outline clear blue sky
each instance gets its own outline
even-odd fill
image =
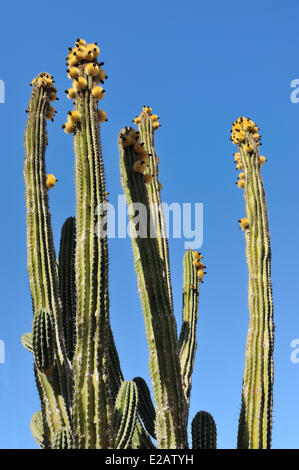
[[[0,364],[0,448],[37,448],[29,429],[31,415],[40,407],[33,376],[32,357],[21,345],[20,336],[31,329],[32,312],[26,263],[26,237],[23,169],[23,134],[30,91],[29,83],[36,74],[45,70],[55,75],[60,100],[55,104],[58,113],[54,123],[49,123],[49,144],[47,154],[47,169],[60,179],[51,196],[51,208],[56,247],[64,219],[75,212],[72,138],[60,130],[70,104],[63,92],[70,84],[65,72],[66,49],[79,36],[99,43],[108,78],[105,87],[107,91],[103,104],[110,119],[102,128],[103,151],[110,202],[116,203],[118,194],[122,194],[119,173],[117,137],[120,128],[130,123],[143,104],[150,104],[164,126],[156,133],[156,147],[159,158],[164,202],[204,202],[204,242],[202,247],[208,272],[200,293],[197,355],[194,372],[190,417],[202,408],[212,413],[217,423],[219,448],[235,448],[241,398],[241,387],[248,320],[247,295],[247,270],[243,236],[236,221],[245,213],[242,191],[237,189],[232,153],[235,149],[229,140],[231,122],[240,115],[250,115],[261,128],[264,155],[270,160],[262,167],[268,205],[273,255],[273,284],[276,330],[273,448],[299,448],[299,365],[290,362],[290,340],[299,337],[298,213],[299,131],[299,105],[290,102],[291,81],[299,77],[298,1],[254,0],[250,2],[185,0],[184,4],[175,0],[77,2],[7,2],[1,6],[1,27],[2,37],[0,77],[6,84],[6,104],[0,104],[1,194],[1,293],[0,338],[5,342],[6,364]],[[140,374],[149,381],[147,347],[129,239],[110,241],[110,283],[112,324],[124,374],[129,379]],[[183,239],[170,240],[171,267],[176,313],[179,325],[181,316]]]

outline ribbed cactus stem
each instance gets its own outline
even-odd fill
[[[55,332],[53,318],[52,313],[48,311],[44,310],[38,310],[34,315],[32,328],[33,334],[33,347],[35,362],[37,369],[42,373],[46,375],[50,375],[53,371],[55,358],[54,356],[55,350]]]
[[[76,299],[75,284],[75,248],[76,232],[75,217],[69,217],[62,226],[59,256],[59,275],[60,293],[62,304],[62,322],[64,330],[64,335],[67,354],[69,360],[72,360],[74,352],[75,342],[75,333],[74,329],[75,323]]]
[[[192,449],[217,449],[217,433],[216,424],[211,414],[204,411],[199,411],[195,416],[192,421]]]
[[[198,313],[199,284],[196,268],[193,264],[193,254],[192,250],[187,250],[184,256],[183,263],[183,304],[182,325],[179,339],[181,372],[182,376],[184,393],[186,398],[186,402],[189,404],[190,399],[192,375],[197,345],[196,334],[197,329]]]
[[[109,309],[108,286],[108,256],[107,237],[96,232],[96,224],[101,221],[100,206],[106,200],[105,193],[105,182],[100,137],[97,100],[91,92],[96,83],[95,78],[86,74],[85,63],[81,63],[76,66],[81,71],[78,83],[82,83],[86,86],[77,92],[74,102],[75,106],[75,111],[79,113],[80,119],[74,131],[75,168],[76,184],[76,236],[77,240],[75,259],[76,283],[76,346],[74,358],[74,397],[73,406],[74,428],[75,434],[74,439],[75,447],[82,448],[109,448],[112,444],[112,438],[113,404],[107,393],[108,357]]]
[[[56,433],[54,439],[52,448],[54,449],[67,450],[72,448],[72,446],[71,437],[67,428],[60,428]]]
[[[248,289],[249,311],[250,316],[246,347],[245,368],[243,380],[242,401],[238,435],[238,448],[265,449],[271,447],[271,440],[273,397],[273,357],[274,335],[273,308],[271,278],[271,257],[270,238],[265,193],[261,173],[261,161],[259,153],[259,143],[260,137],[255,123],[249,119],[239,118],[233,125],[232,141],[239,146],[239,155],[244,174],[244,192],[246,216],[247,221],[241,220],[241,226],[245,232],[246,253],[249,275]]]
[[[30,428],[33,436],[36,442],[42,447],[44,447],[44,433],[43,418],[42,413],[41,411],[37,411],[32,417],[30,425]]]
[[[138,390],[139,403],[138,404],[138,411],[144,424],[146,429],[153,438],[155,438],[155,423],[156,415],[154,406],[151,398],[150,391],[145,381],[142,377],[137,377],[133,379],[137,386]]]
[[[30,352],[33,353],[32,335],[32,333],[28,332],[30,333],[27,333],[23,334],[21,339],[23,347],[26,349]]]
[[[48,190],[46,186],[46,178],[45,155],[47,143],[47,136],[46,119],[49,115],[50,103],[50,96],[54,89],[52,77],[44,73],[38,75],[34,81],[34,85],[29,105],[25,134],[25,149],[24,176],[26,188],[27,228],[28,266],[30,286],[34,312],[44,309],[52,313],[55,327],[55,356],[58,378],[58,382],[53,389],[52,379],[48,379],[36,371],[36,378],[41,396],[44,415],[51,416],[52,427],[54,432],[56,425],[69,425],[69,421],[71,397],[71,373],[65,350],[61,325],[61,303],[59,295],[59,288],[58,277],[48,201]],[[51,441],[52,431],[50,435],[45,436],[47,441]],[[42,397],[42,389],[45,390],[46,397]],[[56,399],[55,394],[60,398]]]
[[[152,223],[147,192],[144,180],[144,175],[134,171],[135,162],[139,161],[139,156],[133,149],[132,145],[123,148],[123,140],[129,138],[130,130],[122,130],[119,139],[121,178],[127,202],[130,208],[133,203],[142,203],[146,209],[145,220],[140,221],[145,231],[145,236],[132,236],[132,243],[139,290],[144,316],[147,340],[149,345],[149,365],[156,406],[156,434],[159,448],[183,448],[187,447],[186,424],[186,405],[182,387],[179,357],[176,322],[172,311],[165,268],[165,264],[161,261],[157,239],[151,237],[150,228]],[[135,214],[131,212],[130,219],[133,224]]]
[[[167,236],[164,216],[161,204],[162,204],[161,195],[161,184],[158,178],[159,176],[159,158],[156,153],[154,145],[154,138],[155,130],[159,127],[158,118],[156,115],[152,115],[152,111],[150,107],[144,106],[142,111],[138,118],[138,128],[140,132],[140,142],[144,143],[144,147],[149,155],[148,163],[149,167],[148,171],[153,177],[150,183],[146,185],[149,201],[153,208],[152,212],[154,224],[157,234],[157,239],[159,250],[159,254],[165,265],[165,270],[171,307],[173,310],[173,300],[171,282],[170,266],[169,257],[168,240]]]
[[[138,401],[138,392],[136,384],[132,381],[124,381],[122,384],[118,393],[115,405],[114,422],[114,449],[124,449],[128,448],[131,442],[136,425]]]

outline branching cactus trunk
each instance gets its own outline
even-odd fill
[[[274,335],[273,309],[271,279],[271,258],[270,237],[265,194],[261,174],[261,167],[266,161],[265,157],[259,154],[260,137],[259,130],[254,122],[248,118],[240,117],[233,125],[231,139],[239,147],[239,151],[234,155],[237,166],[241,171],[237,185],[244,190],[246,217],[240,219],[240,228],[244,231],[246,243],[246,253],[249,275],[248,291],[250,319],[247,340],[242,396],[242,405],[239,424],[238,443],[239,448],[263,449],[270,448],[271,442],[273,398],[273,357]]]
[[[155,439],[159,449],[188,449],[187,432],[193,369],[197,344],[196,340],[199,292],[205,273],[201,253],[187,249],[183,259],[183,306],[181,331],[178,336],[172,293],[168,244],[161,200],[162,185],[159,180],[159,161],[154,144],[155,131],[160,127],[159,119],[147,105],[134,120],[139,129],[125,128],[119,134],[121,180],[128,205],[134,258],[149,350],[149,364],[154,400],[146,383],[141,377],[125,381],[109,320],[108,267],[108,244],[106,232],[107,200],[100,137],[100,124],[108,119],[105,111],[98,109],[98,103],[106,94],[101,85],[107,77],[98,58],[100,48],[79,38],[67,56],[68,76],[73,82],[66,94],[75,104],[62,128],[74,138],[76,192],[76,214],[65,221],[62,229],[58,261],[55,254],[47,194],[57,181],[55,175],[46,173],[47,120],[54,120],[55,110],[51,103],[55,101],[57,92],[51,74],[41,73],[34,79],[25,134],[25,151],[24,174],[26,189],[28,264],[33,310],[32,332],[23,334],[22,343],[33,355],[35,377],[41,401],[41,410],[35,413],[31,421],[32,432],[40,447],[58,449],[84,448],[151,449],[155,447],[151,438]],[[245,234],[249,276],[249,300],[250,322],[248,334],[238,441],[239,448],[269,448],[271,441],[273,386],[273,313],[270,271],[270,241],[265,198],[260,169],[265,160],[258,152],[259,136],[257,128],[251,120],[240,118],[233,125],[232,140],[240,146],[236,157],[237,167],[242,170],[237,185],[244,188],[246,215],[239,223]],[[209,413],[200,411],[192,421],[193,448],[216,448],[216,423]]]

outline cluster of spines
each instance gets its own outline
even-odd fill
[[[142,117],[146,115],[147,116],[152,120],[153,124],[153,130],[157,130],[161,125],[159,121],[159,116],[155,114],[152,114],[152,108],[148,106],[143,106],[142,112],[132,120],[137,125],[141,123]]]
[[[34,86],[36,88],[42,88],[46,91],[48,96],[49,102],[53,102],[59,99],[57,96],[57,90],[54,85],[55,81],[53,75],[43,72],[39,74],[31,81],[30,86]],[[57,112],[53,106],[48,103],[46,114],[46,119],[53,121],[54,117]],[[30,112],[27,109],[26,112]]]
[[[144,179],[144,183],[149,184],[152,180],[152,176],[149,170],[149,159],[152,155],[147,152],[145,148],[143,143],[139,141],[139,131],[137,131],[131,127],[126,127],[120,135],[120,141],[123,148],[131,147],[138,156],[139,158],[134,162],[133,167],[133,171],[136,173],[142,174]]]
[[[192,255],[193,257],[193,264],[197,270],[197,275],[199,282],[203,282],[204,275],[207,273],[203,270],[207,267],[201,262],[201,259],[203,259],[203,257],[201,253],[197,251],[193,251]]]
[[[233,122],[232,126],[230,139],[234,144],[239,145],[241,144],[245,146],[248,152],[252,152],[254,148],[251,139],[249,139],[249,135],[251,136],[257,146],[261,145],[260,141],[261,137],[259,133],[259,129],[255,122],[249,118],[246,118],[242,116],[237,119],[237,120]]]
[[[85,40],[81,39],[77,39],[74,47],[69,49],[69,53],[66,59],[67,61],[67,74],[69,79],[73,80],[72,87],[65,91],[69,99],[74,100],[78,94],[83,93],[88,89],[96,102],[97,102],[103,98],[105,94],[105,90],[98,83],[104,84],[104,80],[108,78],[103,68],[104,63],[97,60],[100,50],[97,43],[87,44]],[[76,109],[68,112],[68,118],[66,122],[62,127],[67,134],[72,134],[80,124],[81,118],[80,112]],[[100,123],[108,120],[106,112],[103,110],[98,110],[98,119]]]
[[[263,165],[267,160],[265,157],[258,154],[258,148],[261,144],[260,140],[261,136],[259,133],[259,129],[255,122],[251,118],[246,118],[241,116],[237,120],[233,122],[230,139],[232,143],[238,145],[240,151],[233,154],[234,158],[234,162],[236,165],[236,170],[241,171],[238,176],[238,180],[235,182],[238,188],[244,189],[246,182],[246,175],[247,171],[242,160],[242,154],[247,154],[253,158],[257,155],[260,165]],[[245,217],[238,220],[241,230],[247,230],[250,224],[248,219]]]

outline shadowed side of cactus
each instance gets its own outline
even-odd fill
[[[138,398],[139,396],[138,405],[138,411],[146,429],[151,436],[155,439],[155,423],[156,415],[154,406],[151,398],[150,391],[145,381],[142,377],[137,377],[133,379],[137,386],[138,390]]]
[[[215,421],[210,413],[203,411],[199,411],[194,417],[192,421],[192,449],[217,449],[217,433]]]
[[[75,254],[76,226],[74,217],[69,217],[62,226],[59,255],[59,263],[58,265],[60,293],[62,304],[62,319],[66,349],[69,360],[72,361],[75,347],[75,323],[76,301],[75,274],[74,266]]]
[[[259,154],[260,138],[259,130],[255,123],[249,118],[241,117],[233,123],[231,140],[240,148],[235,157],[238,169],[243,171],[239,176],[238,187],[243,188],[244,193],[246,217],[239,220],[241,228],[244,232],[246,244],[246,253],[249,275],[248,290],[249,312],[250,316],[246,347],[245,366],[242,394],[242,406],[240,416],[238,435],[238,448],[265,449],[271,447],[272,416],[273,402],[273,364],[274,330],[271,273],[271,257],[270,236],[265,193],[261,173],[261,167],[267,159]]]

